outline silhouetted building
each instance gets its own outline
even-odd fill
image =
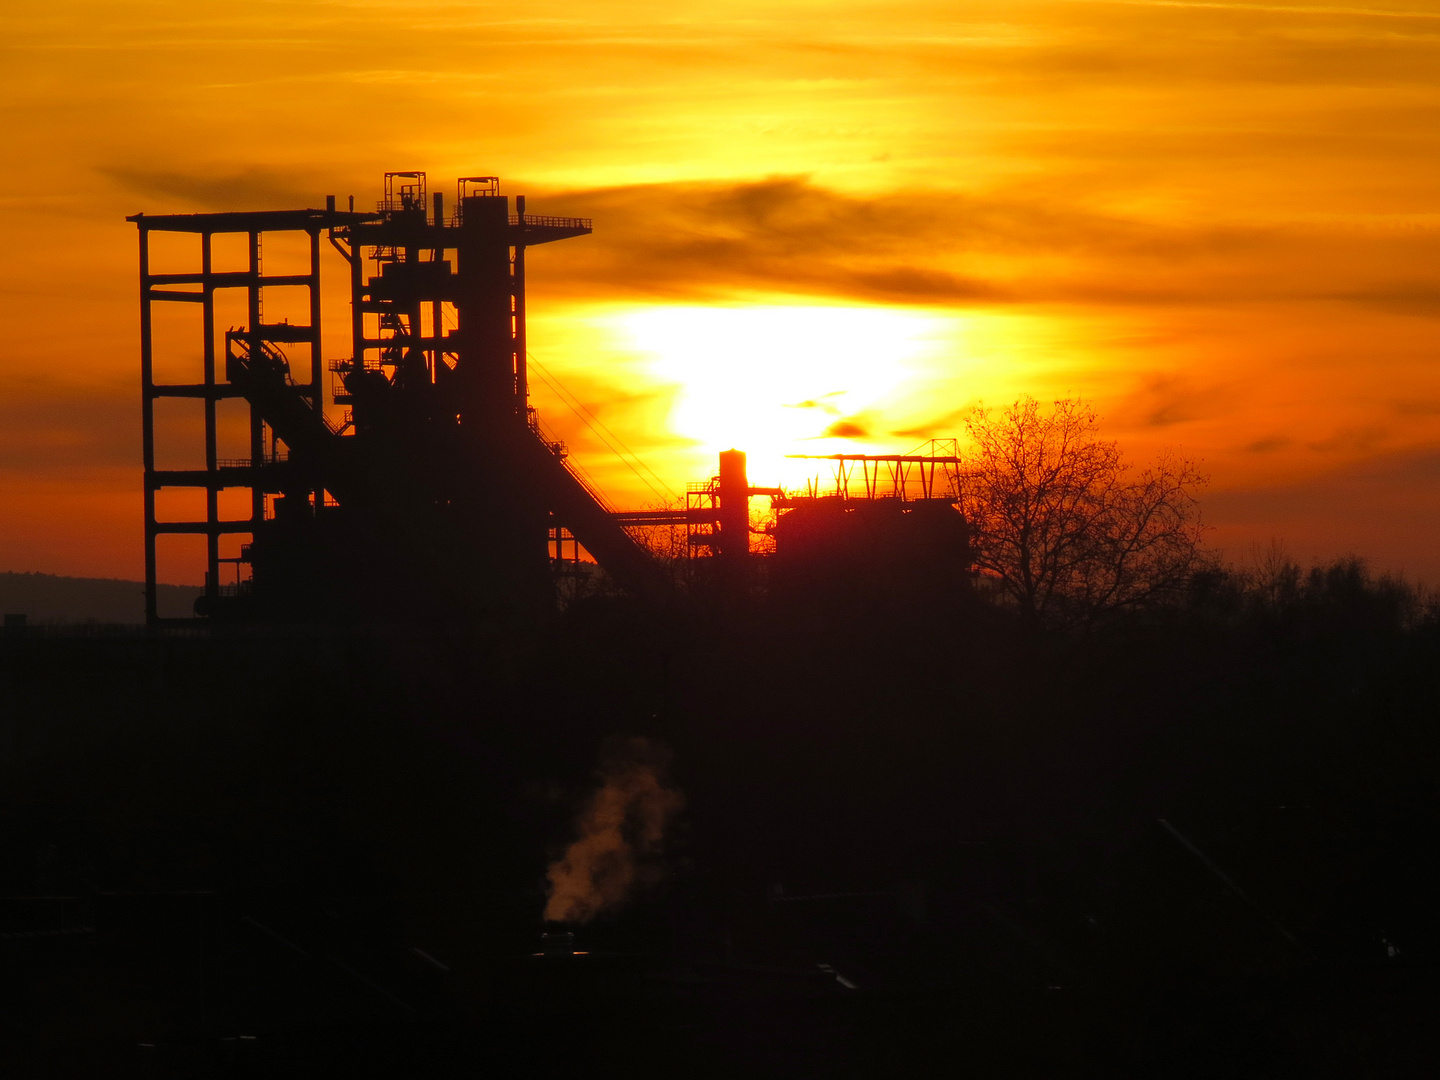
[[[775,527],[775,553],[769,577],[774,592],[795,598],[825,594],[869,594],[908,599],[928,593],[949,594],[968,583],[971,561],[967,520],[952,504],[940,500],[911,502],[888,498],[847,500],[832,496],[807,501],[782,513]]]
[[[308,620],[399,620],[538,616],[554,604],[547,544],[567,534],[578,540],[620,585],[645,593],[660,584],[652,562],[565,461],[564,447],[543,437],[527,404],[525,254],[527,247],[588,234],[590,220],[527,215],[521,196],[513,214],[494,177],[461,178],[454,213],[447,217],[441,193],[427,193],[425,173],[386,173],[384,198],[374,212],[323,209],[131,217],[140,229],[141,342],[144,418],[147,620],[157,621],[157,537],[171,533],[204,535],[207,545],[206,589],[196,613],[217,618]],[[199,305],[203,326],[193,381],[163,384],[155,380],[153,305]],[[200,399],[204,408],[204,467],[184,470],[156,467],[154,404],[164,398]],[[344,358],[325,363],[322,350],[321,238],[336,248],[348,263],[352,346]],[[200,267],[179,273],[152,273],[149,241],[157,231],[199,235]],[[224,460],[217,453],[217,403],[236,397],[249,403],[249,457]],[[266,273],[262,261],[262,236],[289,232],[309,237],[309,267],[300,273]],[[168,487],[202,488],[207,503],[204,520],[173,521],[156,518],[156,492]],[[308,322],[264,321],[264,291],[279,287],[307,290]],[[212,240],[223,233],[245,236],[249,255],[242,269],[216,270]],[[244,295],[246,325],[221,332],[216,323],[216,295],[229,289]],[[218,493],[227,488],[249,489],[249,516],[222,520]],[[221,559],[221,538],[250,536],[238,553]],[[221,582],[221,564],[233,564],[234,582]]]
[[[783,599],[804,602],[851,602],[895,604],[911,607],[928,599],[949,600],[969,585],[973,558],[969,525],[957,507],[959,459],[950,443],[948,455],[933,445],[929,455],[874,455],[840,454],[817,459],[833,463],[836,486],[824,492],[816,481],[805,492],[775,497],[774,555],[769,577],[772,593]]]

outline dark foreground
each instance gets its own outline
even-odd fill
[[[1183,611],[1083,635],[1027,635],[979,603],[938,611],[657,613],[597,600],[541,631],[299,631],[179,637],[13,634],[0,643],[0,1069],[5,1076],[555,1076],[587,1073],[680,1076],[1425,1076],[1440,1016],[1435,912],[1440,909],[1440,632],[1364,580],[1337,580],[1276,604],[1202,594]],[[546,866],[564,851],[608,753],[643,737],[686,803],[623,909],[578,927],[568,950],[542,939]]]

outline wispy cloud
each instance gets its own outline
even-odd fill
[[[946,306],[1005,305],[1028,302],[1103,305],[1284,302],[1344,303],[1436,316],[1440,311],[1440,234],[1432,229],[1368,229],[1351,222],[1261,225],[1165,222],[1100,210],[1035,191],[983,194],[916,190],[867,196],[838,191],[803,177],[775,177],[754,181],[639,185],[552,193],[544,205],[596,217],[595,235],[567,249],[567,258],[537,269],[549,287],[592,295],[667,299],[714,298],[748,291],[835,297],[872,302]]]
[[[239,210],[272,207],[299,207],[317,204],[316,193],[324,183],[308,176],[258,166],[212,172],[201,172],[172,169],[149,169],[130,166],[101,166],[96,170],[123,190],[166,204],[178,200],[187,207],[205,211]]]
[[[1432,11],[1295,4],[1270,4],[1231,2],[1220,0],[1066,0],[1071,3],[1114,5],[1121,6],[1231,11],[1302,16],[1312,16],[1434,20],[1440,20],[1440,14]]]

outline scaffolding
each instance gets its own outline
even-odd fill
[[[220,597],[220,537],[229,534],[250,534],[265,512],[264,493],[294,486],[288,457],[277,452],[272,441],[267,453],[264,421],[252,404],[249,413],[249,458],[219,459],[217,451],[217,402],[245,396],[241,389],[218,376],[216,298],[225,289],[244,292],[248,329],[225,332],[226,351],[239,344],[277,364],[284,364],[294,392],[317,410],[323,406],[320,274],[320,234],[358,216],[337,214],[332,206],[323,212],[315,210],[129,218],[139,225],[141,376],[147,621],[157,622],[157,538],[166,534],[200,534],[206,538],[206,596]],[[201,381],[157,383],[154,368],[154,305],[199,305],[202,314]],[[204,410],[204,469],[157,469],[155,450],[155,402],[164,398],[200,399]],[[309,237],[309,269],[303,274],[264,274],[262,259],[262,237],[272,232],[299,232]],[[157,231],[198,234],[200,266],[189,272],[156,273],[151,271],[151,235]],[[309,324],[264,323],[263,291],[266,286],[300,286],[308,292]],[[206,494],[204,519],[160,522],[156,515],[156,493],[166,487],[200,489]],[[217,271],[214,267],[214,239],[229,233],[246,237],[247,266],[240,270]],[[250,517],[226,521],[219,516],[219,491],[231,487],[250,488]],[[307,379],[296,383],[281,347],[300,345],[307,351]]]
[[[885,455],[844,454],[822,455],[787,455],[793,459],[833,462],[833,486],[825,491],[818,476],[809,480],[803,493],[785,496],[777,506],[791,506],[801,499],[836,498],[841,500],[890,498],[905,501],[941,500],[953,503],[960,497],[960,460],[956,438],[929,440],[929,452],[925,454]]]
[[[610,509],[567,459],[562,444],[543,435],[529,406],[526,360],[525,249],[592,232],[590,219],[528,215],[523,195],[511,207],[494,176],[460,178],[453,215],[421,171],[385,173],[383,196],[372,213],[338,210],[332,195],[321,209],[132,216],[139,233],[147,621],[157,622],[157,538],[171,533],[206,536],[206,586],[196,613],[214,617],[401,617],[544,606],[549,582],[548,543],[581,542],[620,584],[643,591],[658,580],[647,556],[610,517]],[[154,305],[191,304],[201,308],[200,378],[186,382],[156,380]],[[204,402],[204,468],[157,468],[155,402],[187,397]],[[349,350],[338,359],[323,359],[321,238],[343,258],[350,303]],[[232,397],[248,404],[249,458],[220,458],[216,405]],[[199,237],[199,266],[178,273],[152,272],[152,238],[162,232]],[[301,234],[309,257],[303,273],[266,274],[260,255],[267,234]],[[156,494],[169,487],[203,490],[206,515],[176,522],[157,518]],[[264,320],[265,288],[303,287],[308,321]],[[215,269],[214,238],[228,234],[244,236],[249,258],[241,269]],[[215,296],[230,289],[244,292],[245,325],[219,329]],[[248,489],[248,517],[221,518],[219,494],[227,488]],[[242,537],[239,557],[221,557],[221,538]],[[234,566],[236,585],[222,586],[221,566]]]

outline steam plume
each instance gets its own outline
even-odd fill
[[[644,739],[628,740],[604,769],[603,781],[579,819],[579,835],[563,856],[548,868],[549,895],[544,914],[546,921],[585,922],[622,904],[635,886],[652,882],[659,877],[658,856],[668,821],[683,806],[683,796],[662,782],[663,755]]]

